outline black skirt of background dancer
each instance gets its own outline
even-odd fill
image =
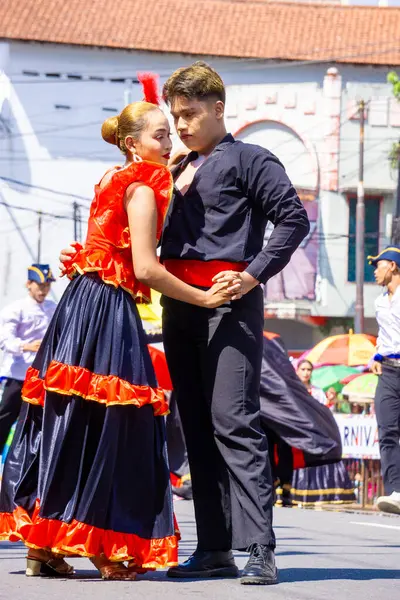
[[[261,423],[268,436],[272,433],[273,438],[282,440],[291,447],[293,458],[292,465],[294,469],[309,466],[335,463],[341,461],[342,449],[340,435],[336,422],[329,408],[321,404],[310,395],[295,373],[281,339],[277,337],[270,339],[264,336],[263,358],[260,389]],[[275,452],[270,462],[278,460],[279,453]]]

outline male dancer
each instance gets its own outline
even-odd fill
[[[240,579],[243,584],[277,584],[274,554],[275,538],[272,526],[273,492],[266,437],[261,428],[259,391],[263,338],[263,294],[260,285],[287,266],[293,253],[310,230],[307,215],[279,159],[261,147],[236,141],[227,133],[224,122],[225,88],[220,76],[204,62],[198,62],[174,72],[164,86],[164,99],[169,104],[179,138],[191,151],[175,169],[176,194],[162,237],[161,259],[168,270],[187,283],[207,288],[215,281],[223,281],[234,290],[239,279],[241,291],[232,295],[233,300],[214,310],[201,309],[163,296],[163,336],[165,350],[185,434],[192,480],[198,539],[197,550],[186,562],[167,571],[170,577],[197,578],[238,576],[231,549],[250,551],[250,557]],[[263,250],[264,232],[268,221],[276,225],[267,245]],[[68,251],[62,251],[61,260],[68,259]]]
[[[0,370],[0,377],[7,378],[0,406],[0,457],[3,450],[11,428],[18,416],[22,404],[21,391],[27,369],[32,363],[39,348],[47,328],[56,308],[56,304],[46,298],[50,290],[51,284],[55,280],[49,266],[45,264],[33,264],[28,269],[27,285],[28,295],[6,306],[0,313],[0,348],[4,353],[3,360]]]
[[[189,67],[178,69],[164,85],[164,99],[170,107],[179,137],[191,151],[175,170],[176,192],[173,207],[166,224],[162,240],[161,259],[168,270],[188,283],[208,288],[215,281],[241,280],[241,292],[225,305],[210,311],[164,297],[163,325],[164,345],[187,444],[193,490],[198,539],[197,551],[184,563],[169,570],[169,577],[200,577],[237,575],[231,549],[250,551],[250,558],[242,574],[241,582],[247,584],[270,584],[278,582],[274,558],[275,539],[272,527],[272,485],[266,437],[261,428],[259,392],[263,337],[263,294],[260,286],[286,266],[295,250],[310,230],[307,215],[279,160],[266,149],[237,141],[226,132],[224,121],[225,88],[220,76],[205,63],[198,62]],[[263,250],[264,231],[269,220],[276,226],[267,245]]]
[[[400,514],[400,361],[400,248],[391,246],[382,251],[378,256],[368,257],[370,262],[375,268],[375,277],[377,284],[386,287],[375,303],[379,332],[373,372],[380,375],[375,397],[375,410],[377,418],[383,480],[386,496],[382,496],[377,499],[377,506],[379,510],[391,513]]]

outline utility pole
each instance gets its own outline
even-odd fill
[[[364,276],[365,254],[365,215],[364,192],[364,137],[365,115],[365,101],[361,100],[359,104],[360,125],[359,140],[359,180],[357,190],[356,219],[356,291],[355,314],[354,328],[356,333],[363,333],[364,329]]]
[[[398,172],[397,187],[395,207],[395,211],[393,216],[392,229],[391,241],[393,245],[400,246],[400,141],[399,143],[397,153],[397,168]]]
[[[38,213],[38,234],[37,255],[37,263],[40,264],[41,260],[41,251],[42,231],[42,213],[40,210]]]
[[[73,206],[73,212],[74,234],[74,240],[77,241],[81,241],[81,233],[82,235],[81,226],[81,218],[80,207],[78,203],[74,201]]]
[[[132,81],[129,81],[129,87],[125,88],[123,97],[124,107],[131,103],[132,103]]]

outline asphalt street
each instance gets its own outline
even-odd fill
[[[22,544],[0,543],[0,600],[24,599],[29,600],[81,600],[91,598],[102,600],[130,598],[152,600],[186,599],[190,598],[228,600],[245,599],[294,600],[397,600],[400,596],[400,517],[371,514],[276,508],[275,513],[275,527],[278,544],[277,554],[280,582],[278,586],[241,586],[238,580],[223,580],[183,581],[167,579],[163,571],[142,575],[136,582],[102,582],[88,559],[72,559],[78,574],[74,580],[54,580],[25,577],[25,549]],[[180,555],[183,559],[192,553],[196,544],[196,538],[192,502],[176,501],[175,507],[183,538],[180,545]],[[242,569],[247,559],[246,553],[236,553],[237,565]]]

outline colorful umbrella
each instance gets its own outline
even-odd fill
[[[367,365],[372,358],[376,350],[375,349],[376,337],[364,334],[355,334],[351,333],[339,335],[329,337],[323,340],[308,352],[304,354],[301,358],[305,358],[314,364],[335,365],[345,365],[352,366]]]
[[[378,376],[371,373],[365,373],[360,375],[348,383],[342,390],[342,394],[350,397],[354,397],[360,399],[373,399],[375,396],[376,388],[379,380]]]
[[[358,373],[353,373],[347,376],[343,379],[339,382],[345,386],[346,385],[356,378],[362,375],[364,373],[362,372],[356,372]]]
[[[341,380],[348,376],[358,372],[355,368],[342,365],[335,365],[331,366],[326,366],[314,369],[312,376],[312,384],[317,387],[321,388],[325,391],[331,387],[333,387],[338,392],[342,390],[343,386]]]

